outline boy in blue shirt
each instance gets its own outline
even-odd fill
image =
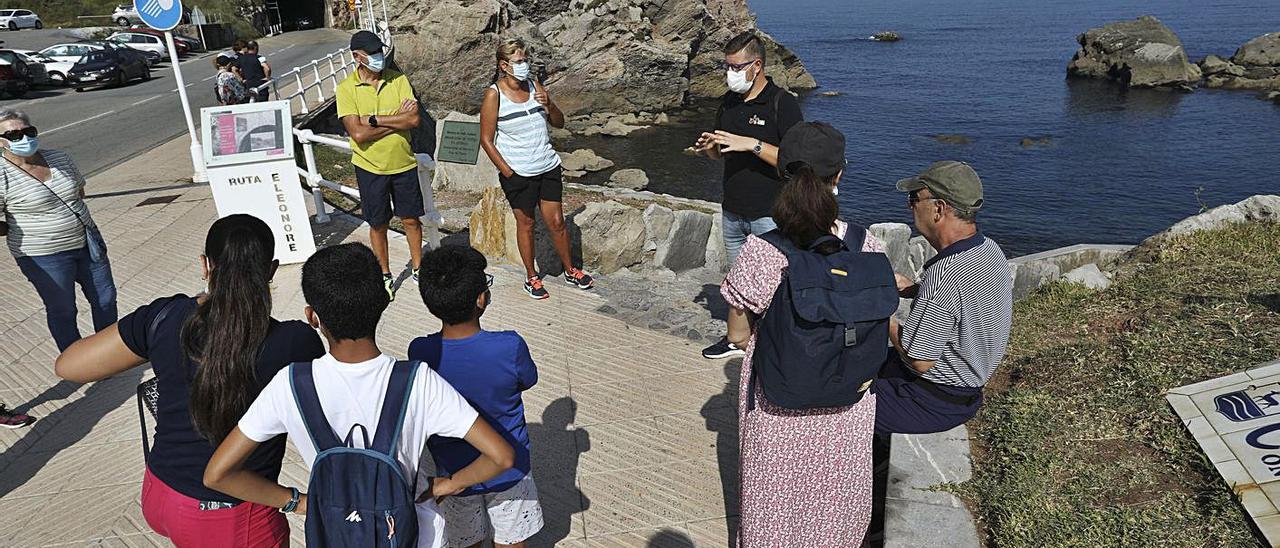
[[[479,319],[491,302],[492,276],[485,274],[486,258],[471,247],[451,245],[430,252],[422,261],[420,292],[426,307],[444,323],[441,332],[412,341],[407,352],[410,360],[422,360],[453,386],[515,450],[515,466],[491,480],[475,485],[441,503],[448,547],[478,546],[490,538],[496,547],[520,547],[544,526],[534,480],[530,474],[530,448],[521,394],[537,383],[537,372],[526,342],[514,331],[493,332],[482,330]],[[441,475],[448,475],[467,466],[480,455],[469,443],[434,436],[427,444]]]

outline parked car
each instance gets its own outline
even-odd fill
[[[108,37],[107,40],[119,43],[140,51],[148,52],[152,52],[162,57],[167,56],[168,53],[166,44],[164,39],[158,36],[139,32],[117,32]],[[175,48],[180,56],[188,51],[187,46],[175,42]]]
[[[11,97],[18,98],[25,96],[33,84],[27,65],[13,50],[0,50],[0,90]]]
[[[135,49],[124,43],[110,40],[83,40],[77,43],[98,46],[104,48],[137,53],[143,56],[147,62],[149,66],[154,66],[161,62],[167,56],[167,52],[163,54],[153,50],[141,50]]]
[[[79,43],[63,43],[47,47],[39,51],[39,54],[56,62],[60,62],[69,63],[73,65],[83,56],[102,47],[91,44]]]
[[[61,79],[55,81],[50,73],[49,67],[48,63],[55,63],[51,60],[40,56],[39,53],[29,50],[10,50],[15,52],[22,61],[27,65],[29,72],[32,77],[33,84],[38,85],[62,85]]]
[[[21,28],[26,28],[43,29],[43,24],[38,15],[29,10],[23,9],[9,9],[5,10],[0,10],[0,27],[10,30],[17,30]]]
[[[172,34],[175,42],[175,47],[180,47],[184,43],[190,52],[203,51],[203,45],[199,39],[175,33]],[[143,25],[133,25],[127,30],[130,32],[140,32],[157,36],[163,39],[164,33]]]
[[[78,93],[90,86],[123,85],[136,78],[146,80],[150,78],[150,69],[144,57],[139,53],[126,50],[110,49],[102,49],[89,53],[73,66],[68,75],[68,84],[74,86]]]
[[[133,22],[141,23],[139,15],[132,5],[117,5],[111,16],[113,21],[117,23],[119,26],[126,27]]]

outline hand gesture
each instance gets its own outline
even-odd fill
[[[712,135],[712,139],[716,145],[720,145],[720,153],[735,152],[748,152],[753,150],[757,143],[757,139],[732,134],[722,130],[717,130]]]
[[[450,477],[432,477],[430,488],[423,492],[416,502],[420,503],[433,498],[438,503],[448,496],[452,496],[462,492],[462,488],[454,485]]]
[[[716,147],[715,134],[703,131],[693,146],[694,150],[699,153],[705,153]]]
[[[896,285],[900,296],[904,298],[914,298],[917,293],[919,288],[917,283],[910,278],[895,272]]]
[[[534,99],[541,105],[545,107],[549,104],[550,100],[548,95],[545,90],[545,88],[540,84],[535,85],[535,90],[533,94]]]

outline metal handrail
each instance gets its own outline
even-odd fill
[[[281,100],[280,87],[290,84],[286,80],[292,78],[298,89],[285,96],[283,100],[299,99],[302,114],[308,114],[310,110],[306,97],[307,92],[315,88],[318,102],[324,102],[326,98],[323,84],[326,80],[330,80],[332,93],[336,94],[340,74],[343,79],[348,77],[356,62],[348,50],[340,49],[325,56],[296,67],[285,73],[275,76],[258,86],[249,89],[251,102],[256,102],[257,95],[264,89],[271,89],[276,100]],[[310,68],[314,78],[311,83],[305,83],[303,79],[304,70]],[[322,63],[327,64],[329,69],[327,74],[322,74],[319,67]],[[334,64],[335,56],[338,62]]]

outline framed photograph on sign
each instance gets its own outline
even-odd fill
[[[205,164],[210,167],[268,160],[290,159],[294,155],[290,105],[288,101],[269,102],[202,108],[201,113],[202,146]]]

